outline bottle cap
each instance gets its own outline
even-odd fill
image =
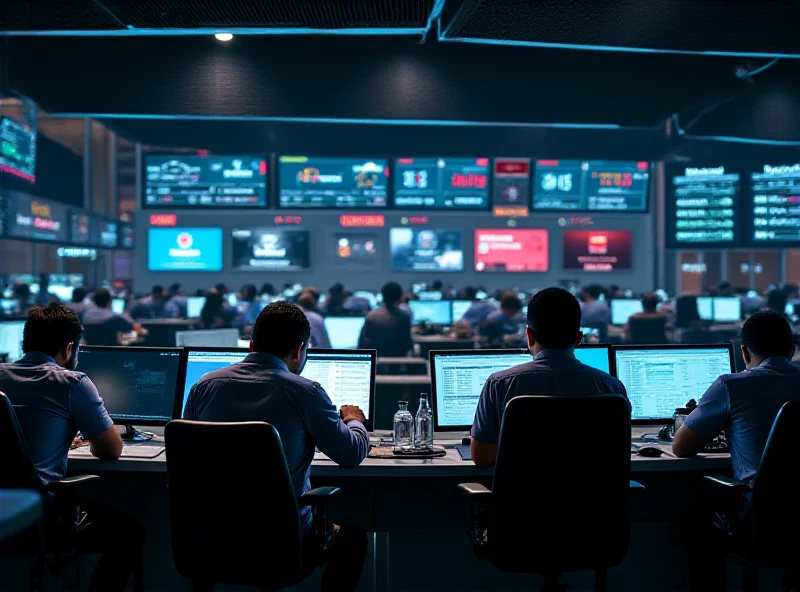
[[[399,400],[398,403],[400,405],[407,405],[408,403],[408,401],[403,400]]]

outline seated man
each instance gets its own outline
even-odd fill
[[[601,298],[603,291],[602,287],[595,285],[589,285],[582,289],[580,295],[582,301],[580,306],[582,313],[581,326],[595,326],[606,325],[611,322],[611,316],[609,304]]]
[[[304,366],[311,329],[307,319],[300,307],[284,302],[276,302],[265,307],[256,320],[249,354],[241,363],[206,374],[191,390],[184,413],[184,419],[229,422],[246,421],[264,421],[273,425],[280,434],[289,470],[298,499],[310,489],[310,470],[316,446],[332,460],[342,466],[357,467],[369,452],[369,441],[363,412],[355,406],[344,406],[338,412],[320,385],[299,376]],[[335,526],[333,539],[329,547],[328,562],[322,585],[323,590],[355,591],[365,558],[367,543],[366,535],[357,529]],[[301,511],[305,536],[309,535],[312,519],[311,508],[305,506]]]
[[[529,348],[534,356],[534,360],[494,374],[488,379],[480,396],[472,429],[471,451],[474,464],[483,467],[494,465],[503,412],[507,403],[515,396],[534,393],[555,396],[615,394],[627,398],[625,387],[620,381],[603,372],[583,364],[575,358],[574,349],[584,338],[580,330],[581,310],[578,301],[568,292],[560,288],[549,288],[539,292],[532,297],[528,306],[526,334]]]
[[[92,381],[84,374],[75,371],[78,361],[78,346],[82,333],[81,325],[74,313],[59,304],[52,304],[45,308],[31,308],[24,328],[22,348],[25,356],[17,363],[0,365],[0,391],[6,394],[13,406],[21,408],[18,418],[38,476],[45,484],[65,478],[69,450],[78,429],[90,443],[92,455],[104,460],[117,460],[122,453],[122,441],[106,411],[104,403]],[[131,518],[93,502],[81,502],[81,509],[87,512],[89,525],[78,532],[76,546],[79,553],[104,553],[95,568],[89,587],[90,592],[124,591],[135,564],[140,563],[144,533],[143,528]]]
[[[381,289],[383,304],[368,314],[359,338],[359,349],[376,349],[378,357],[406,357],[413,348],[413,344],[411,332],[411,318],[409,314],[400,308],[403,296],[403,288],[396,282],[388,282]]]
[[[133,319],[140,320],[161,319],[169,316],[166,306],[166,293],[164,289],[161,285],[155,285],[151,291],[151,295],[140,300],[135,303],[130,311],[130,315]]]
[[[518,296],[512,292],[504,292],[500,300],[500,309],[490,314],[485,321],[486,326],[496,324],[503,335],[511,335],[520,333],[522,327],[525,323],[525,318],[522,314],[523,305]]]
[[[95,306],[87,309],[83,313],[83,321],[84,325],[96,325],[103,324],[108,326],[117,333],[128,333],[135,332],[139,334],[145,333],[139,323],[134,322],[124,315],[118,315],[112,309],[112,297],[108,289],[104,288],[98,288],[95,292],[92,299]]]
[[[641,300],[643,311],[630,316],[625,326],[625,343],[630,344],[660,344],[667,343],[666,328],[667,316],[658,311],[659,297],[654,293],[647,293],[642,296]]]
[[[730,449],[734,478],[750,484],[756,475],[769,434],[780,408],[788,401],[800,399],[800,369],[791,362],[794,352],[793,336],[788,321],[779,312],[763,311],[753,315],[744,324],[741,331],[742,352],[747,370],[741,373],[721,376],[708,389],[699,401],[698,406],[686,419],[675,435],[672,448],[677,457],[692,457],[702,451],[705,445],[724,430]],[[691,532],[686,532],[693,590],[725,590],[725,577],[724,546],[717,543],[716,532],[712,525],[713,508],[699,507],[694,510],[697,518],[688,522]],[[746,523],[747,506],[741,509],[740,518]]]

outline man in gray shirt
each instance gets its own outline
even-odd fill
[[[403,288],[396,282],[389,282],[382,287],[381,292],[383,299],[383,306],[369,313],[367,317],[359,338],[359,348],[377,350],[378,357],[406,357],[413,348],[411,333],[411,316],[399,308],[403,295]]]

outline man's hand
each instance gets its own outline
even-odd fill
[[[365,415],[359,407],[350,405],[343,405],[340,410],[340,416],[344,423],[347,423],[351,421],[356,420],[364,424],[366,421]]]

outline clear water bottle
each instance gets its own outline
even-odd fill
[[[433,422],[432,411],[429,402],[428,393],[423,393],[420,395],[419,406],[415,421],[415,448],[422,450],[432,450],[433,446]]]
[[[413,450],[414,446],[414,419],[412,415],[408,410],[408,401],[398,401],[399,408],[394,417],[394,449],[397,451],[404,451]]]

